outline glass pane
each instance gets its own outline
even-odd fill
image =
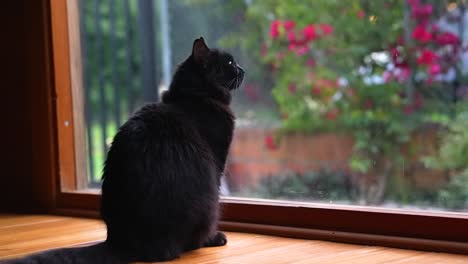
[[[81,35],[83,49],[88,150],[88,181],[90,187],[99,187],[100,173],[107,149],[117,128],[128,116],[145,102],[158,100],[158,92],[165,89],[175,68],[190,52],[193,39],[202,35],[210,45],[230,50],[246,70],[247,76],[242,87],[235,95],[233,107],[237,116],[236,130],[222,187],[223,194],[229,196],[434,210],[468,211],[468,102],[468,15],[464,1],[413,0],[285,1],[240,0],[234,1],[204,0],[151,1],[101,0],[103,1],[80,1]]]

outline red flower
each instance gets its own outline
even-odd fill
[[[303,29],[303,33],[307,41],[313,41],[316,37],[314,25],[308,25]]]
[[[414,39],[424,43],[430,41],[432,38],[432,34],[428,31],[426,29],[424,24],[421,24],[417,25],[412,33],[412,36]]]
[[[316,86],[311,89],[313,90],[311,90],[314,95],[320,95],[321,91],[322,90],[318,87]]]
[[[389,51],[391,55],[393,61],[396,62],[397,62],[399,57],[400,57],[400,52],[397,47],[393,47],[389,49]]]
[[[444,32],[440,34],[438,34],[435,38],[435,42],[440,45],[456,45],[459,43],[459,39],[458,36],[450,32]]]
[[[431,65],[430,66],[428,69],[428,73],[431,75],[436,75],[440,73],[441,73],[441,66],[437,63],[435,63]]]
[[[403,36],[399,35],[401,36],[398,36],[397,43],[399,45],[404,45],[404,40]]]
[[[327,24],[321,24],[317,25],[319,26],[322,32],[322,34],[327,35],[329,35],[333,33],[333,27],[331,25]]]
[[[326,119],[333,120],[334,120],[338,117],[339,111],[336,109],[331,109],[333,110],[329,110],[325,115]]]
[[[372,100],[371,99],[367,99],[364,104],[365,109],[368,110],[373,108],[374,104]]]
[[[412,113],[413,113],[414,109],[412,105],[406,105],[404,108],[404,113],[408,115]]]
[[[266,147],[270,150],[274,150],[278,149],[278,147],[273,137],[274,136],[268,135],[265,138],[265,143]]]
[[[311,58],[306,61],[306,65],[309,67],[314,67],[315,65],[315,60],[312,58]]]
[[[289,84],[288,89],[289,92],[291,93],[295,93],[296,91],[296,85],[294,84]]]
[[[417,63],[421,65],[425,65],[429,66],[429,65],[433,64],[438,57],[437,56],[433,51],[426,49],[425,49],[421,51],[421,53],[417,59]]]
[[[363,10],[359,10],[357,14],[357,16],[359,19],[363,19],[365,16],[365,12]]]
[[[282,22],[278,20],[274,20],[271,24],[270,30],[270,34],[271,38],[275,39],[275,38],[279,37],[279,27],[281,23]]]
[[[286,21],[284,23],[284,28],[287,30],[285,31],[290,31],[290,30],[294,29],[295,25],[295,22],[291,20]]]

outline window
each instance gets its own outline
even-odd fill
[[[233,106],[238,118],[223,188],[225,213],[223,220],[299,228],[303,234],[315,230],[342,231],[338,237],[346,237],[346,232],[400,236],[466,243],[467,231],[462,231],[468,220],[468,216],[460,212],[468,212],[467,138],[464,132],[468,119],[466,91],[465,4],[446,1],[315,1],[311,2],[271,1],[148,1],[107,0],[59,3],[52,0],[54,48],[61,47],[62,56],[68,56],[69,66],[63,68],[64,62],[56,60],[56,76],[60,146],[73,145],[74,149],[60,148],[62,190],[58,204],[63,208],[96,209],[98,196],[91,193],[99,187],[100,173],[107,149],[117,128],[134,111],[145,102],[157,100],[161,92],[166,89],[176,65],[187,56],[196,37],[204,36],[209,45],[230,50],[246,69],[248,74],[243,86],[235,95]],[[436,230],[443,224],[447,230]],[[321,237],[319,231],[310,236]]]

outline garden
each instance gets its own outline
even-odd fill
[[[271,93],[279,117],[277,129],[265,135],[264,144],[268,150],[274,152],[282,144],[289,144],[292,133],[313,136],[331,133],[350,138],[353,143],[345,169],[335,170],[326,166],[317,170],[299,172],[292,170],[262,178],[253,189],[253,196],[286,199],[340,201],[370,205],[390,204],[466,209],[468,204],[467,190],[468,146],[466,95],[467,91],[466,81],[466,46],[464,41],[466,16],[464,5],[445,1],[349,1],[345,4],[341,1],[318,0],[309,2],[271,1],[251,1],[240,14],[243,27],[220,42],[229,47],[238,47],[251,58],[262,62],[263,67],[251,76],[245,88],[246,99],[255,102]],[[427,176],[426,184],[416,184],[412,174],[417,173]]]
[[[162,43],[164,38],[169,39],[171,70],[185,57],[193,39],[203,34],[209,45],[231,50],[248,73],[243,86],[236,94],[233,104],[237,117],[237,128],[228,164],[224,189],[226,195],[259,198],[440,210],[468,211],[468,205],[468,45],[468,15],[463,1],[413,0],[316,0],[312,1],[258,0],[219,1],[215,0],[169,0],[169,35],[164,36],[159,29],[161,6],[154,6],[154,46],[157,65],[162,65],[161,57],[169,51]],[[91,181],[97,182],[106,146],[119,123],[147,98],[139,98],[141,91],[142,56],[133,45],[148,36],[136,23],[141,10],[134,2],[115,1],[117,23],[112,27],[112,5],[84,6],[82,12],[83,27],[89,49],[85,53],[87,69],[102,69],[104,76],[96,77],[87,72],[88,112],[97,114],[88,116],[88,143]],[[101,54],[95,41],[100,40],[116,44],[115,59],[105,51]],[[156,66],[156,86],[160,87],[164,69]],[[109,121],[98,118],[108,111]],[[122,105],[122,113],[113,111],[117,105]],[[96,13],[102,13],[101,22],[96,22]],[[116,91],[120,91],[121,101],[116,101]],[[99,66],[98,55],[104,56]],[[99,88],[107,98],[99,96]],[[126,75],[128,80],[119,82]],[[111,65],[120,65],[112,70]]]

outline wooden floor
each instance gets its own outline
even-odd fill
[[[231,264],[266,263],[270,264],[289,263],[299,264],[314,263],[445,263],[468,263],[468,256],[424,252],[378,247],[373,247],[309,240],[292,239],[244,233],[227,233],[229,242],[227,246],[215,248],[205,248],[188,253],[170,263],[222,263]],[[0,215],[0,259],[16,257],[47,249],[69,246],[76,246],[101,241],[105,238],[105,227],[102,222],[95,220],[53,216],[34,216]]]

